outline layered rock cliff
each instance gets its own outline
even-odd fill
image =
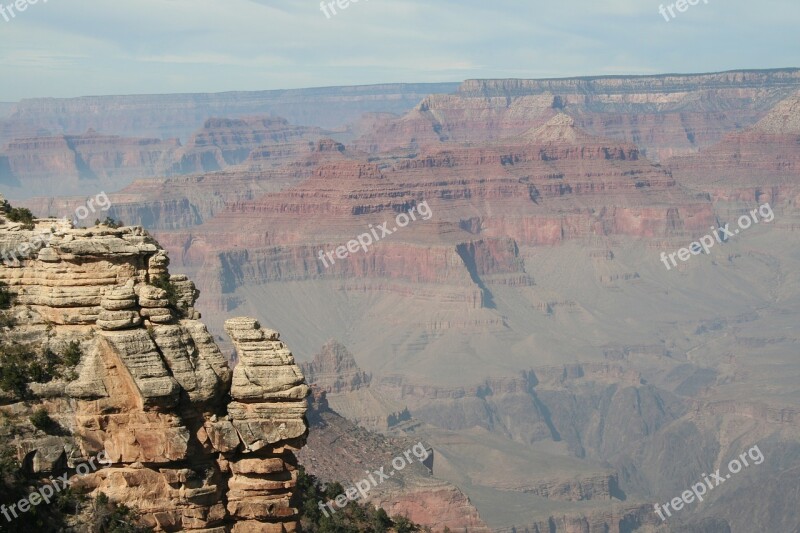
[[[379,122],[355,144],[360,148],[374,152],[394,149],[415,150],[426,145],[450,142],[487,142],[522,133],[531,127],[542,124],[560,111],[575,117],[579,126],[594,134],[634,143],[651,158],[656,160],[678,155],[686,155],[719,142],[726,134],[756,123],[773,105],[800,88],[800,72],[796,68],[754,71],[737,71],[708,74],[584,77],[540,80],[506,79],[466,80],[454,94],[431,94],[412,110],[398,119]]]
[[[126,183],[135,177],[159,175],[169,170],[173,157],[180,144],[176,139],[134,138],[106,135],[91,130],[81,134],[16,138],[1,150],[4,162],[0,167],[0,182],[31,191],[47,191],[51,194],[70,194],[103,188],[116,189],[119,182]]]
[[[0,268],[0,278],[12,302],[4,316],[2,365],[8,364],[9,345],[28,350],[31,358],[64,352],[65,346],[80,354],[72,371],[57,371],[0,394],[0,412],[15,421],[12,435],[3,429],[2,437],[33,476],[72,474],[91,457],[105,450],[110,466],[76,478],[72,488],[87,494],[103,493],[113,501],[137,507],[143,523],[158,531],[249,532],[291,532],[297,529],[298,513],[291,502],[297,476],[295,453],[303,446],[308,430],[305,419],[307,387],[292,354],[276,332],[262,327],[254,318],[233,318],[224,323],[238,354],[238,364],[233,372],[193,306],[199,293],[185,276],[169,275],[167,255],[141,227],[76,229],[66,220],[39,219],[30,224],[0,221],[0,248],[16,254]],[[49,431],[32,428],[25,418],[43,406],[59,430]]]

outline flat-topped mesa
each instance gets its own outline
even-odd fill
[[[37,219],[27,223],[15,223],[0,215],[0,252],[13,257],[0,266],[0,280],[13,302],[6,313],[17,321],[13,328],[0,327],[0,344],[28,347],[32,358],[64,353],[66,346],[78,346],[77,366],[57,372],[48,383],[29,383],[26,401],[12,391],[0,389],[0,412],[25,420],[37,409],[44,407],[59,426],[68,430],[51,436],[22,422],[14,426],[14,440],[9,442],[36,473],[74,473],[74,468],[104,450],[111,465],[73,480],[73,489],[84,494],[106,493],[110,500],[138,508],[144,523],[158,531],[251,532],[292,532],[298,528],[298,512],[290,505],[297,477],[297,461],[292,453],[305,445],[307,385],[291,354],[276,332],[262,329],[254,318],[231,319],[226,326],[239,353],[239,364],[233,372],[194,307],[199,293],[186,276],[168,274],[169,259],[156,241],[140,227],[110,227],[74,228],[67,220]],[[7,355],[0,350],[0,363]]]

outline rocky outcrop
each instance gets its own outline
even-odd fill
[[[199,293],[185,276],[169,276],[167,255],[147,233],[138,227],[76,229],[65,220],[39,219],[31,230],[7,221],[0,226],[0,247],[5,249],[40,233],[48,234],[48,244],[9,266],[0,266],[0,278],[13,298],[13,306],[6,313],[17,318],[19,326],[2,331],[5,342],[59,351],[68,342],[77,342],[82,355],[75,371],[43,383],[32,383],[30,402],[20,402],[6,391],[0,398],[0,409],[6,416],[20,416],[44,405],[64,431],[46,436],[21,422],[13,437],[5,435],[34,474],[74,473],[76,467],[104,449],[110,466],[76,478],[72,488],[84,493],[104,493],[113,501],[137,507],[143,522],[158,531],[253,532],[295,532],[298,514],[291,501],[297,477],[296,453],[304,444],[308,428],[305,421],[307,387],[300,369],[276,331],[263,329],[254,318],[230,319],[226,325],[238,353],[239,364],[233,372],[193,306]]]
[[[366,387],[370,384],[372,376],[359,368],[353,356],[346,347],[334,339],[330,339],[321,349],[312,361],[302,365],[303,373],[309,383],[313,384],[318,388],[328,393],[351,392]]]

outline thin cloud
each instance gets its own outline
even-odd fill
[[[800,42],[795,28],[800,20],[800,4],[793,0],[775,0],[769,10],[749,0],[701,4],[667,24],[658,12],[658,4],[636,0],[565,0],[561,2],[522,3],[517,0],[438,0],[433,3],[420,0],[361,0],[327,20],[316,0],[74,0],[43,4],[1,27],[0,102],[35,96],[226,91],[393,82],[456,81],[466,78],[567,76],[601,74],[648,74],[664,72],[703,72],[728,69],[796,66]]]

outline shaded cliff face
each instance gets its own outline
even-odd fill
[[[73,474],[91,457],[103,451],[111,465],[77,478],[72,486],[79,493],[104,493],[113,501],[137,507],[144,523],[158,531],[295,531],[299,512],[290,505],[298,470],[294,453],[304,445],[307,429],[305,420],[307,388],[301,371],[277,332],[262,328],[255,319],[234,318],[224,324],[238,355],[239,364],[233,372],[194,307],[198,291],[185,276],[169,276],[167,255],[148,234],[138,227],[73,229],[70,223],[55,219],[37,219],[30,230],[5,219],[0,227],[0,248],[18,251],[18,259],[0,267],[0,278],[13,302],[4,315],[15,324],[3,327],[4,350],[0,363],[7,364],[8,346],[17,346],[35,353],[61,353],[67,344],[80,354],[73,371],[33,379],[21,390],[0,391],[0,411],[13,422],[13,437],[4,426],[1,435],[32,475]],[[60,431],[35,430],[26,419],[35,409],[44,407]],[[39,235],[45,235],[46,246],[21,247]]]

